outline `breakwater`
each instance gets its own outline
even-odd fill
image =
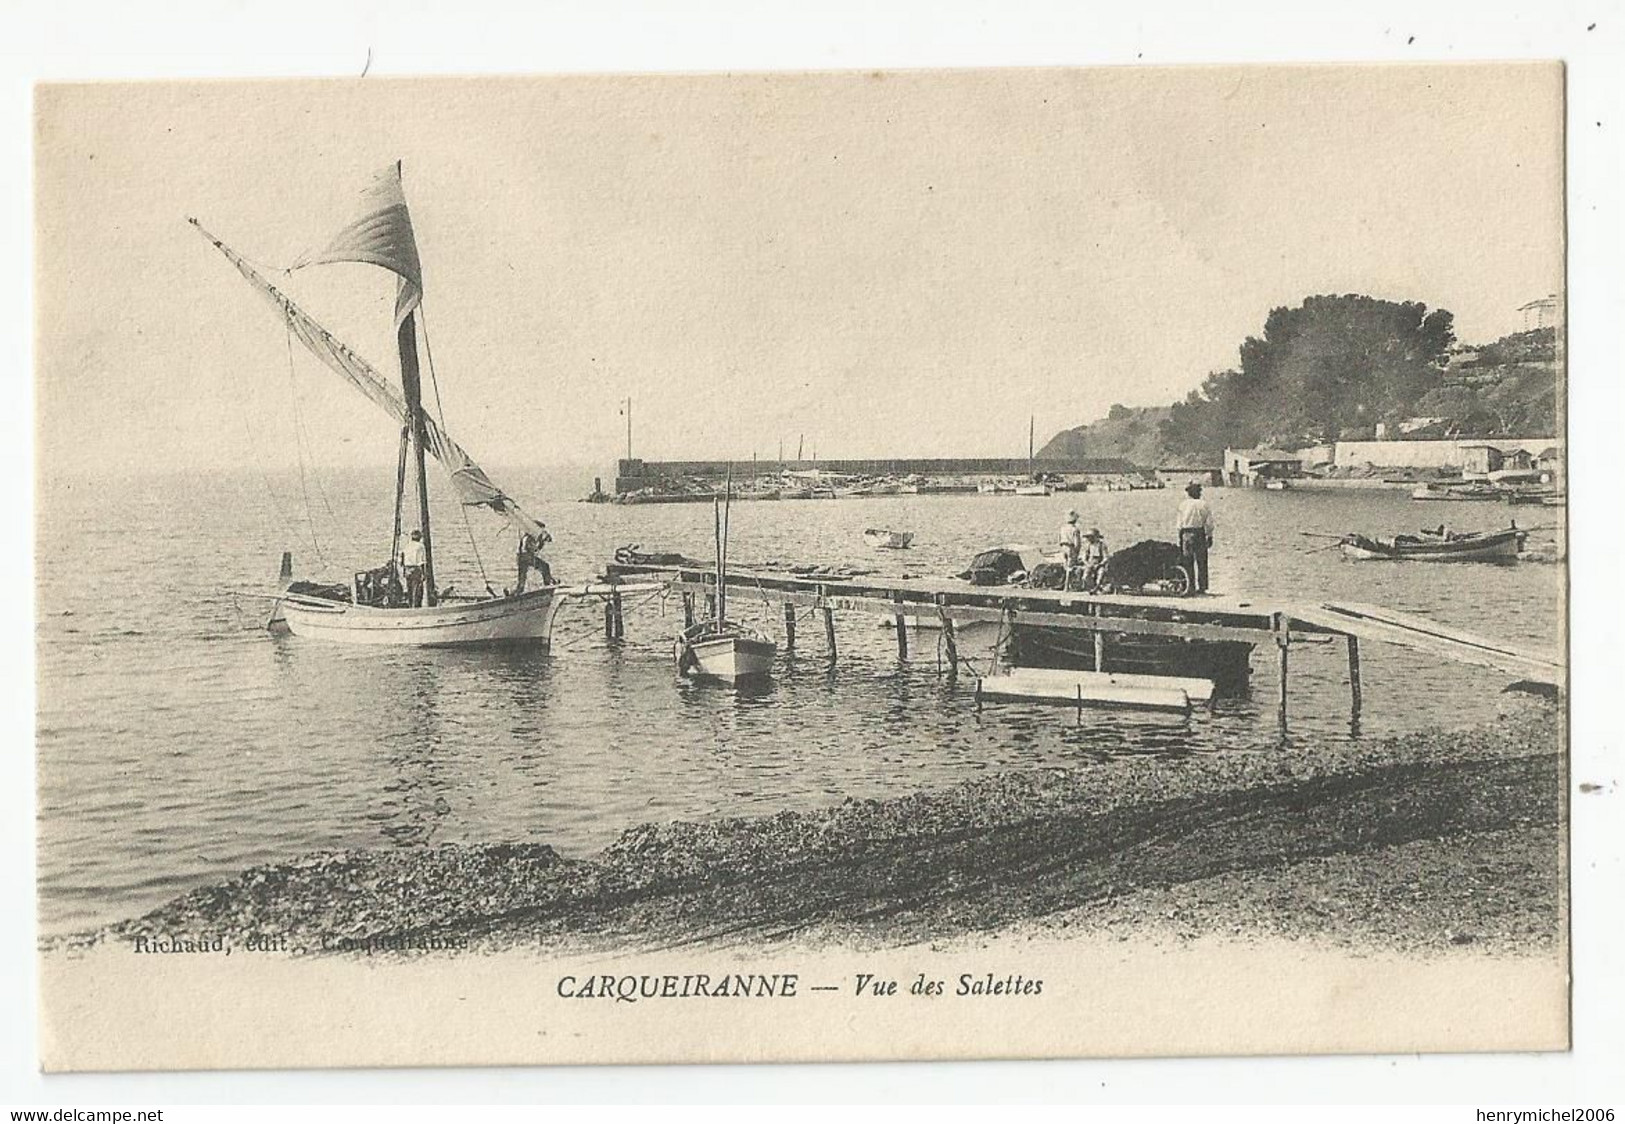
[[[1144,475],[1146,471],[1122,458],[1029,459],[1025,458],[897,458],[838,460],[743,460],[649,461],[623,458],[617,461],[614,491],[620,493],[659,489],[685,478],[720,481],[731,476],[737,483],[753,476],[765,477],[786,474],[821,474],[827,476],[898,478],[916,476],[936,480],[972,480],[979,478],[1025,478],[1033,473],[1071,478]]]

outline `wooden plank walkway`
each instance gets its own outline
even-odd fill
[[[1359,701],[1358,639],[1369,639],[1473,665],[1498,669],[1536,682],[1563,686],[1567,668],[1563,657],[1447,626],[1423,617],[1377,606],[1332,602],[1302,603],[1232,595],[1134,596],[972,585],[953,578],[894,578],[877,575],[801,574],[769,569],[731,569],[726,576],[730,597],[805,608],[857,611],[881,616],[938,618],[946,622],[990,621],[1086,631],[1168,636],[1195,640],[1276,643],[1284,666],[1286,648],[1297,638],[1345,638],[1349,644],[1351,687]],[[715,593],[715,571],[702,566],[664,566],[609,563],[602,581],[610,588],[630,581],[659,582],[688,596]]]
[[[1566,680],[1566,663],[1561,655],[1531,649],[1437,623],[1429,619],[1376,606],[1329,602],[1316,605],[1298,605],[1286,611],[1292,625],[1302,622],[1333,631],[1427,653],[1470,664],[1502,670],[1534,682],[1563,687]]]

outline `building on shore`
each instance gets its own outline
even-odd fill
[[[1237,450],[1227,448],[1224,453],[1223,471],[1225,482],[1231,486],[1261,486],[1269,480],[1292,479],[1303,475],[1304,463],[1299,453],[1275,449],[1259,449]]]
[[[1218,486],[1225,482],[1223,464],[1205,464],[1192,459],[1166,461],[1154,470],[1155,477],[1164,485],[1181,486],[1194,482]]]

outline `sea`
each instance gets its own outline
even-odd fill
[[[772,682],[747,691],[680,680],[671,654],[681,603],[654,592],[627,596],[624,641],[605,640],[601,603],[587,599],[562,610],[551,651],[373,650],[270,635],[262,626],[282,551],[292,551],[298,576],[339,579],[388,559],[394,468],[272,472],[243,465],[229,472],[42,479],[37,503],[38,905],[43,935],[80,931],[143,913],[186,891],[307,852],[525,841],[585,857],[639,823],[757,815],[937,789],[1003,769],[1100,769],[1151,756],[1173,771],[1197,754],[1291,754],[1297,748],[1478,724],[1493,718],[1508,675],[1369,642],[1362,646],[1364,711],[1353,720],[1342,644],[1293,649],[1288,732],[1277,727],[1274,650],[1255,650],[1252,694],[1185,718],[1019,704],[976,706],[969,676],[949,685],[936,632],[916,632],[906,663],[881,620],[852,612],[837,616],[839,659],[827,661],[821,619],[803,619],[794,655],[782,651],[783,606],[737,592],[729,610],[782,640]],[[1563,564],[1459,565],[1345,561],[1321,534],[1389,534],[1445,524],[1462,530],[1532,525],[1532,542],[1562,541],[1562,509],[1412,501],[1404,490],[1268,491],[1216,488],[1212,591],[1269,601],[1340,600],[1374,603],[1538,648],[1560,648],[1566,623]],[[1146,538],[1170,539],[1179,489],[1038,496],[937,495],[736,503],[731,512],[731,563],[844,564],[896,575],[952,575],[990,545],[1055,543],[1070,507],[1115,550]],[[617,506],[575,502],[591,487],[591,470],[518,469],[496,475],[554,534],[548,560],[566,584],[591,581],[621,545],[710,557],[714,516],[710,504]],[[436,497],[435,540],[440,581],[468,591],[513,584],[514,543],[489,513],[465,512]],[[868,527],[914,531],[912,550],[877,552],[862,537]]]

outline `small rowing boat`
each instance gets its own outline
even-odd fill
[[[1443,484],[1437,483],[1419,485],[1411,492],[1411,499],[1421,501],[1489,501],[1498,500],[1503,492],[1487,482]]]
[[[757,631],[726,618],[727,594],[726,571],[729,508],[714,500],[716,567],[715,617],[698,622],[684,629],[675,640],[674,653],[678,674],[687,677],[737,684],[770,677],[776,655],[776,644]]]
[[[1374,538],[1352,533],[1340,540],[1341,553],[1348,560],[1406,560],[1444,562],[1487,561],[1515,561],[1529,533],[1514,525],[1506,529],[1486,532],[1456,533],[1441,528],[1435,532],[1426,530],[1416,535],[1402,534],[1387,538]]]
[[[914,536],[913,532],[885,529],[871,528],[864,531],[864,536],[869,545],[877,549],[900,550],[910,548]]]

